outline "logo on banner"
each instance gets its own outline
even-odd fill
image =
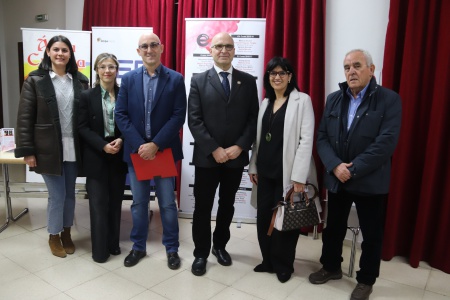
[[[210,43],[210,39],[208,35],[203,33],[201,34],[197,37],[197,44],[201,47],[205,47]]]
[[[97,40],[97,42],[103,43],[107,43],[116,42],[113,40],[109,40],[103,39],[99,37],[95,40]]]
[[[31,46],[32,49],[30,54],[28,54],[26,61],[24,64],[25,78],[26,79],[31,71],[36,70],[43,58],[44,50],[45,52],[48,42],[46,35],[42,35],[44,36],[38,38],[33,44],[36,46]],[[86,68],[86,62],[83,58],[76,61],[78,68]],[[76,45],[72,43],[73,52],[76,53]]]

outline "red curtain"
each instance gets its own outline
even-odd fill
[[[141,27],[153,27],[153,32],[157,34],[160,38],[165,47],[161,59],[164,65],[175,70],[175,54],[176,40],[173,38],[176,34],[176,6],[173,0],[85,0],[84,4],[83,25],[83,30],[91,31],[93,26]],[[136,40],[136,48],[138,42]]]
[[[383,85],[400,93],[403,103],[402,127],[399,144],[393,158],[393,165],[391,187],[388,203],[383,254],[383,259],[389,260],[396,255],[407,256],[412,267],[417,267],[420,261],[427,261],[432,266],[450,274],[450,193],[448,188],[450,184],[450,139],[447,134],[450,128],[450,99],[448,89],[450,85],[450,19],[448,15],[450,11],[450,1],[444,0],[425,1],[391,0],[385,50],[383,77]]]

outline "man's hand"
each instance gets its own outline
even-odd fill
[[[347,169],[353,165],[353,163],[348,163],[350,164],[344,163],[342,163],[333,169],[333,171],[334,175],[343,183],[344,183],[352,177],[350,171]]]
[[[155,143],[151,142],[147,143],[146,143],[140,146],[138,150],[138,153],[141,158],[145,160],[153,160],[159,148]]]
[[[217,149],[212,152],[212,154],[214,158],[217,163],[223,163],[227,162],[229,158],[227,154],[225,149],[221,147],[218,147]]]
[[[233,146],[226,148],[225,151],[227,155],[230,160],[236,159],[241,153],[242,152],[242,148],[241,147],[237,145],[233,145]]]

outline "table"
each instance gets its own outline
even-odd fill
[[[28,208],[23,209],[16,217],[13,216],[11,200],[10,194],[9,179],[9,174],[8,165],[13,164],[25,164],[24,158],[15,158],[13,152],[0,152],[0,164],[2,164],[3,177],[4,189],[5,207],[6,211],[6,220],[4,224],[0,229],[0,233],[7,228],[11,220],[16,221],[21,218],[24,214],[28,213]]]

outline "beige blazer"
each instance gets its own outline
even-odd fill
[[[315,122],[313,109],[311,99],[307,94],[300,92],[294,89],[290,94],[287,106],[284,124],[283,143],[283,184],[285,189],[292,185],[293,181],[301,183],[311,183],[317,186],[317,176],[315,164],[312,154],[314,135],[314,126]],[[257,158],[261,135],[262,118],[269,102],[266,97],[261,104],[258,115],[257,132],[256,140],[252,148],[252,152],[248,174],[257,174]],[[251,202],[252,206],[256,207],[257,199],[256,186],[253,185]]]

